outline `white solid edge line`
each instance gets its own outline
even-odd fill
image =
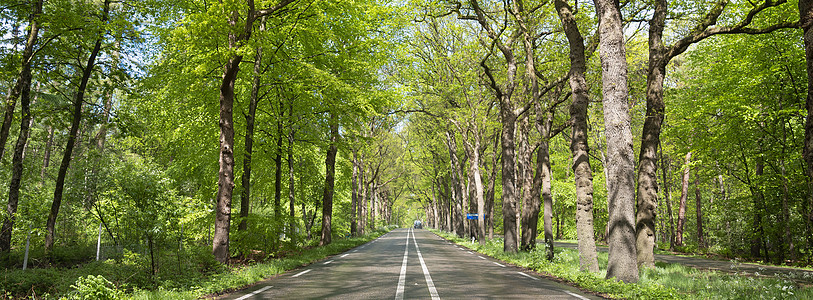
[[[234,300],[244,300],[249,298],[253,296],[263,292],[273,287],[271,286],[267,286],[265,287],[264,287],[251,293],[247,294],[236,299]]]
[[[534,280],[539,280],[541,279],[532,276],[522,272],[517,271],[519,272],[516,273],[520,273],[519,274],[528,278],[530,278]]]
[[[440,300],[439,296],[430,275],[427,267],[421,253],[416,239],[414,236],[414,230],[412,233],[413,239],[419,259],[425,276],[425,280],[429,289],[431,296],[433,300]]]
[[[584,300],[589,300],[589,299],[583,296],[573,293],[569,291],[563,291],[566,293],[574,297]]]
[[[294,278],[298,277],[311,271],[310,269],[303,271],[292,276]]]
[[[505,268],[506,266],[496,262],[492,262],[495,264],[501,267]]]
[[[405,249],[404,255],[400,272],[399,281],[397,287],[395,298],[397,300],[402,300],[404,297],[404,291],[405,279],[407,263],[408,255],[409,239],[409,235],[411,228],[407,232],[406,238]]]

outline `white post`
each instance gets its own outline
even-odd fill
[[[27,269],[27,262],[29,254],[29,250],[31,233],[31,227],[29,224],[29,229],[26,242],[26,247],[24,257],[23,265],[22,269],[25,270]]]
[[[100,248],[102,229],[102,223],[100,223],[98,233],[97,243],[96,256],[96,261],[99,261],[100,255]]]

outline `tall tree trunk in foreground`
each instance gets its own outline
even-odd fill
[[[85,66],[84,65],[83,72],[77,91],[73,100],[73,116],[68,139],[59,170],[54,191],[54,196],[50,212],[46,225],[45,250],[48,254],[52,249],[54,244],[56,219],[61,205],[65,180],[78,134],[82,116],[81,112],[84,100],[84,95],[98,55],[100,51],[102,42],[104,38],[104,33],[101,33],[96,41]],[[110,0],[105,0],[101,23],[107,24],[110,6]]]
[[[663,97],[663,88],[666,68],[670,60],[686,51],[691,45],[711,36],[721,34],[735,34],[739,33],[752,34],[768,33],[781,28],[792,28],[798,26],[792,22],[782,22],[771,24],[762,28],[753,28],[749,27],[757,15],[770,8],[782,5],[787,1],[775,1],[771,0],[750,2],[751,6],[747,14],[736,24],[729,26],[715,26],[730,1],[718,1],[712,4],[704,16],[683,36],[671,37],[675,42],[668,46],[663,44],[663,34],[669,9],[667,0],[655,0],[652,10],[652,18],[649,22],[649,59],[646,91],[647,109],[643,127],[639,157],[637,218],[636,222],[638,259],[641,265],[654,266],[654,239],[656,212],[658,200],[657,171],[657,155],[661,130],[665,113],[665,105]]]
[[[33,3],[32,11],[29,20],[29,27],[27,41],[23,54],[21,70],[14,92],[8,96],[12,101],[16,101],[17,96],[12,94],[18,91],[21,102],[21,114],[22,116],[19,134],[15,149],[12,165],[12,176],[9,188],[9,200],[7,206],[7,214],[4,218],[2,226],[0,229],[0,253],[4,253],[9,251],[11,247],[11,243],[12,231],[19,200],[19,193],[23,171],[23,162],[25,146],[27,143],[30,132],[31,119],[30,108],[30,94],[32,78],[31,69],[31,63],[33,55],[33,48],[36,43],[38,38],[39,24],[38,19],[42,11],[43,1],[40,0]],[[5,139],[0,145],[0,149],[5,149]],[[5,129],[5,135],[8,136],[8,129]],[[2,152],[0,152],[0,161],[2,158]]]
[[[491,69],[487,63],[488,56],[479,63],[484,70],[490,87],[496,93],[496,97],[500,104],[500,111],[502,127],[501,141],[502,147],[502,180],[504,247],[505,252],[514,253],[518,251],[517,218],[517,206],[516,175],[515,134],[517,119],[517,114],[512,98],[518,83],[516,79],[517,67],[517,60],[513,50],[510,46],[519,36],[520,30],[516,31],[506,42],[502,41],[499,34],[490,26],[485,15],[477,0],[469,1],[476,15],[476,19],[503,56],[506,63],[505,85],[500,86],[494,77]]]
[[[229,254],[229,234],[231,214],[231,204],[234,185],[234,131],[233,116],[234,88],[239,70],[239,65],[244,56],[235,53],[224,65],[219,97],[220,103],[220,137],[218,187],[215,212],[215,230],[212,242],[212,252],[216,260],[222,263],[228,262]],[[256,10],[253,0],[248,0],[248,10],[246,16],[240,16],[239,12],[235,10],[227,22],[230,28],[234,29],[228,33],[229,49],[236,50],[247,40],[251,37],[254,22],[257,18],[273,14],[295,0],[281,0],[274,6],[268,9]],[[243,28],[237,28],[237,23],[240,18],[244,19]]]
[[[586,62],[584,42],[571,8],[565,0],[556,0],[554,3],[569,43],[570,49],[570,58],[569,83],[572,93],[573,101],[570,108],[572,124],[571,142],[570,147],[573,159],[573,167],[577,201],[576,216],[580,263],[580,269],[595,272],[599,272],[594,236],[593,211],[593,192],[592,171],[589,159],[587,113],[589,102],[587,85],[585,77],[586,67]],[[546,228],[546,241],[549,245],[551,252],[548,256],[549,260],[553,258],[552,252],[553,240],[552,235],[549,242]],[[549,210],[546,199],[546,210]]]
[[[255,53],[254,62],[252,87],[249,105],[248,113],[244,115],[246,120],[245,146],[243,164],[243,173],[241,177],[241,182],[242,188],[240,208],[240,222],[238,226],[238,231],[243,231],[247,230],[247,220],[250,210],[251,182],[251,167],[253,152],[253,146],[255,123],[256,108],[259,101],[259,91],[261,83],[262,53],[262,47],[258,47]],[[264,25],[262,22],[259,30],[263,30]]]
[[[605,129],[607,137],[608,175],[609,188],[608,193],[609,229],[609,254],[607,278],[615,278],[630,283],[638,281],[638,271],[635,240],[635,191],[633,150],[629,109],[627,102],[628,93],[627,78],[627,67],[624,43],[623,26],[618,2],[611,0],[594,0],[599,15],[600,54],[602,65],[602,90],[603,94]]]
[[[803,157],[806,163],[806,171],[808,178],[807,210],[806,225],[808,249],[813,249],[813,0],[800,0],[798,4],[800,16],[800,24],[803,31],[803,37],[805,48],[805,52],[807,75],[807,95],[805,105],[807,112],[803,153]]]
[[[322,203],[323,204],[321,237],[319,245],[322,246],[330,244],[332,235],[331,228],[332,212],[335,178],[335,164],[337,152],[337,148],[336,144],[339,137],[338,126],[338,117],[333,113],[330,114],[330,143],[325,162],[326,170],[325,185]]]
[[[688,152],[685,157],[685,163],[682,172],[683,173],[681,182],[682,184],[681,196],[679,204],[678,212],[677,229],[675,235],[675,244],[678,246],[683,246],[683,237],[685,221],[686,207],[688,197],[688,193],[690,170],[690,166],[692,153]]]

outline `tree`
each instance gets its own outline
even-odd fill
[[[599,272],[593,229],[593,193],[592,172],[589,159],[589,148],[587,138],[588,131],[587,122],[587,111],[589,103],[587,85],[585,77],[587,59],[585,52],[584,40],[581,34],[572,9],[565,0],[555,0],[554,4],[564,29],[570,48],[570,60],[569,83],[573,96],[573,101],[570,107],[570,113],[572,125],[570,147],[573,159],[574,178],[576,187],[577,205],[576,211],[577,229],[580,257],[580,268],[592,272]],[[552,230],[549,225],[552,205],[549,200],[545,198],[545,225],[545,241],[549,248],[548,259],[553,259],[553,241]],[[594,48],[588,52],[593,53]]]
[[[798,6],[800,17],[799,23],[803,31],[803,38],[805,49],[805,57],[807,73],[807,94],[805,106],[807,112],[806,116],[804,145],[803,150],[803,157],[806,164],[806,171],[808,178],[808,193],[807,197],[808,203],[808,209],[806,222],[808,249],[813,248],[813,1],[807,0],[799,0]]]
[[[56,220],[59,212],[63,196],[65,178],[71,161],[82,117],[82,107],[84,103],[86,90],[104,39],[106,34],[105,30],[109,17],[111,0],[105,0],[103,4],[103,12],[100,18],[100,23],[102,31],[96,33],[95,42],[90,52],[86,63],[81,69],[82,71],[81,76],[73,101],[72,120],[68,140],[63,155],[58,174],[51,208],[46,225],[45,249],[47,253],[52,250],[54,244]]]
[[[658,200],[657,171],[657,156],[665,110],[663,95],[663,89],[667,66],[672,59],[686,51],[690,45],[697,43],[711,36],[722,34],[735,34],[739,33],[752,34],[768,33],[781,28],[788,28],[796,26],[794,22],[780,20],[762,28],[749,27],[758,15],[767,9],[783,5],[787,0],[768,0],[757,3],[751,3],[751,8],[741,20],[730,26],[723,25],[715,26],[721,15],[729,4],[728,0],[718,0],[685,36],[675,38],[671,45],[665,45],[663,39],[669,7],[666,0],[658,0],[654,2],[653,15],[649,22],[649,59],[647,73],[646,98],[647,108],[642,134],[639,158],[636,225],[636,246],[639,265],[654,266],[655,224]]]
[[[339,138],[338,123],[338,118],[335,113],[330,113],[330,121],[329,125],[330,129],[330,141],[327,152],[325,161],[326,171],[324,190],[322,201],[322,219],[321,238],[319,244],[321,246],[327,245],[331,243],[332,230],[331,225],[333,210],[333,205],[335,182],[335,169],[336,157],[338,150],[336,144]]]
[[[9,199],[7,207],[7,215],[5,215],[0,233],[0,253],[8,252],[11,248],[11,241],[13,225],[19,200],[20,187],[23,174],[23,162],[25,147],[28,141],[32,116],[30,110],[30,96],[32,77],[31,67],[34,54],[34,48],[38,39],[40,27],[39,19],[43,8],[43,0],[38,0],[32,3],[26,46],[23,53],[20,73],[12,92],[8,95],[7,104],[15,101],[18,93],[21,101],[21,112],[22,116],[19,135],[15,148],[12,166],[12,176],[9,188]],[[7,128],[2,131],[4,135],[0,144],[0,149],[5,149],[5,139],[9,133]],[[2,150],[0,150],[0,159],[2,159]]]
[[[607,278],[616,278],[628,283],[638,281],[638,270],[636,256],[636,246],[633,242],[635,235],[634,206],[635,202],[634,191],[635,187],[631,129],[628,104],[627,67],[625,54],[623,30],[619,3],[611,0],[594,0],[598,12],[599,22],[600,55],[602,64],[602,83],[605,129],[607,137],[608,180],[609,232],[609,254]]]
[[[244,57],[238,51],[251,37],[255,20],[275,13],[289,5],[295,0],[281,0],[274,5],[264,9],[256,9],[255,5],[253,0],[247,0],[247,8],[227,7],[230,14],[227,22],[230,29],[228,36],[228,49],[233,52],[224,66],[220,86],[220,144],[218,186],[214,237],[213,238],[213,254],[218,261],[226,263],[229,257],[229,237],[232,193],[234,186],[234,127],[233,118],[234,88],[239,70],[239,65]],[[245,16],[241,16],[240,9],[246,9]],[[241,18],[245,18],[242,28],[240,26]]]

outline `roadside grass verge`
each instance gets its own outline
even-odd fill
[[[450,233],[431,230],[440,236],[470,249],[517,266],[527,268],[546,276],[557,278],[585,290],[616,299],[741,299],[745,298],[764,299],[813,299],[813,287],[801,287],[791,280],[737,275],[713,271],[703,271],[677,264],[656,263],[655,268],[645,268],[641,270],[639,284],[627,284],[614,279],[605,279],[608,254],[599,252],[598,260],[601,271],[597,273],[583,272],[579,270],[579,258],[577,249],[556,248],[554,262],[547,262],[544,253],[544,244],[539,244],[535,251],[512,254],[503,252],[503,243],[501,239],[494,239],[484,245],[457,237]]]
[[[310,248],[284,257],[246,265],[227,266],[216,263],[206,249],[201,249],[187,261],[182,263],[196,266],[192,268],[184,267],[180,274],[151,276],[139,261],[144,258],[125,255],[123,259],[94,262],[73,268],[58,268],[19,270],[7,271],[0,275],[0,299],[170,299],[194,299],[231,292],[251,285],[265,279],[345,251],[370,241],[392,230],[395,227],[385,227],[364,236],[344,239],[334,239],[330,245]]]

